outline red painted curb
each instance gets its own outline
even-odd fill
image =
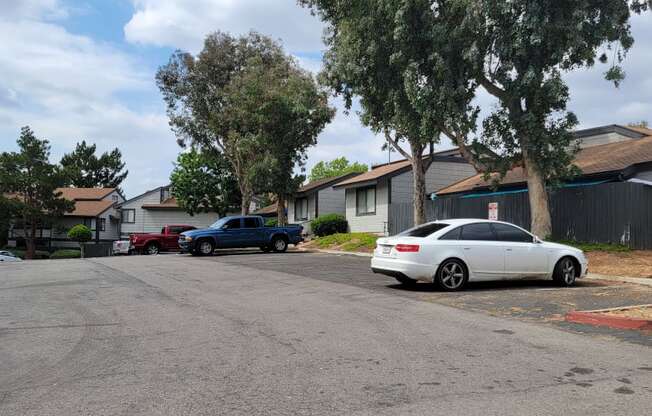
[[[566,320],[570,322],[585,324],[600,326],[604,326],[616,329],[652,330],[652,320],[633,318],[619,317],[606,315],[602,313],[577,311],[573,311],[566,314]]]

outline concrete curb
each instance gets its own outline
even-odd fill
[[[652,278],[640,278],[624,276],[614,276],[604,275],[589,273],[585,278],[589,280],[603,280],[623,282],[643,285],[652,287]]]
[[[652,305],[636,305],[632,306],[606,309],[587,311],[573,311],[566,314],[565,319],[569,322],[599,326],[604,326],[616,329],[637,330],[652,330],[652,320],[647,319],[612,316],[604,314],[606,312],[632,309],[644,307],[648,308],[652,307]]]

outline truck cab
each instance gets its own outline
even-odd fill
[[[182,252],[188,252],[194,255],[212,255],[215,249],[240,248],[258,247],[265,251],[285,252],[290,244],[296,245],[303,241],[302,234],[303,227],[296,225],[291,225],[284,227],[265,227],[264,219],[259,216],[228,216],[220,219],[208,229],[183,232],[179,237],[179,246]]]
[[[160,233],[154,233],[134,234],[130,235],[131,250],[145,254],[153,255],[165,251],[179,251],[178,239],[180,234],[184,232],[196,229],[196,227],[188,225],[166,225],[162,228]]]

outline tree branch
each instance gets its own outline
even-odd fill
[[[475,168],[478,173],[483,173],[488,171],[489,167],[484,163],[479,160],[478,156],[473,154],[466,145],[464,138],[460,135],[454,133],[445,127],[441,127],[441,131],[453,141],[458,147],[462,156]]]
[[[409,160],[411,160],[412,156],[404,150],[402,149],[398,143],[398,141],[391,137],[391,135],[388,130],[389,129],[384,129],[384,133],[386,138],[392,147],[396,150],[404,157]]]
[[[504,101],[508,99],[506,91],[499,87],[493,83],[484,75],[480,75],[478,78],[478,81],[483,88],[492,95]]]

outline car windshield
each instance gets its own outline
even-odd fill
[[[231,218],[227,217],[223,217],[210,226],[210,228],[218,229],[223,227],[223,225]]]
[[[444,228],[449,226],[449,224],[441,223],[429,223],[427,224],[421,225],[407,230],[397,235],[399,236],[420,237],[426,237]]]

